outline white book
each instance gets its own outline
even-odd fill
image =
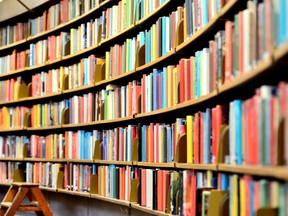
[[[149,169],[147,169],[146,172],[146,185],[147,183],[146,188],[146,207],[152,209],[153,209],[153,170]]]
[[[244,40],[243,38],[244,44],[244,53],[243,51],[244,57],[243,55],[244,63],[244,71],[245,73],[250,71],[251,69],[250,61],[252,56],[251,55],[251,46],[250,48],[251,38],[250,17],[251,17],[250,10],[247,9],[243,11],[244,27]]]
[[[234,102],[230,102],[229,107],[229,150],[230,160],[230,164],[236,164],[236,146],[235,129],[235,117]]]

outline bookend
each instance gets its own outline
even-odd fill
[[[166,201],[167,199],[165,212],[166,213],[170,214],[171,210],[171,195],[170,197],[171,193],[172,187],[170,183],[168,191],[166,194],[167,194],[167,198]]]
[[[17,168],[13,170],[13,177],[12,175],[13,182],[25,182],[25,174],[23,169],[21,169]]]
[[[8,108],[4,106],[2,109],[2,113],[4,118],[3,119],[3,128],[5,129],[9,129],[9,124],[10,126],[9,119],[6,117],[10,116]]]
[[[141,106],[142,102],[141,104],[142,98],[142,94],[140,93],[138,97],[137,106],[138,106],[137,109],[137,114],[140,113],[141,113]]]
[[[176,145],[175,162],[178,163],[186,163],[187,161],[187,136],[188,135],[184,134],[183,135],[182,134],[178,140],[177,147]]]
[[[24,129],[29,128],[27,127],[31,127],[31,113],[30,112],[26,112],[24,116]]]
[[[139,67],[145,64],[145,45],[142,45],[140,48],[138,45],[137,49],[136,54],[137,52],[135,63],[135,68]]]
[[[68,124],[69,124],[69,108],[63,108],[61,118],[61,125]]]
[[[56,187],[58,189],[63,189],[64,187],[64,172],[63,171],[59,171],[57,174],[57,178]]]
[[[218,154],[216,163],[225,163],[225,156],[228,155],[229,155],[229,126],[225,124],[223,125],[221,125],[220,132],[220,138],[218,150]]]
[[[98,175],[96,174],[92,174],[90,177],[90,193],[93,194],[98,194]]]
[[[31,82],[27,85],[27,89],[28,97],[31,97],[32,95],[32,82]]]
[[[135,203],[139,204],[140,202],[139,195],[140,197],[140,180],[138,179],[132,179],[131,182],[130,198],[130,200],[131,203]]]
[[[177,25],[176,36],[176,41],[175,45],[177,46],[181,44],[182,42],[183,44],[184,38],[184,19],[180,19],[182,20],[180,21],[178,27]]]
[[[132,161],[135,162],[139,160],[138,155],[139,141],[139,137],[138,139],[137,137],[133,139],[132,152]]]
[[[96,84],[98,82],[105,80],[105,63],[101,63],[103,64],[96,64],[94,78],[94,84]]]
[[[228,191],[212,190],[209,198],[209,202],[207,216],[228,216],[229,214],[229,200]]]
[[[104,120],[104,104],[103,102],[100,106],[100,119],[98,120]]]
[[[97,45],[100,44],[102,36],[102,24],[100,24],[98,28],[98,34],[97,41]]]
[[[281,118],[277,131],[277,144],[276,142],[277,148],[276,146],[277,152],[276,150],[277,165],[285,165],[285,159],[284,157],[285,153],[284,153],[285,151],[285,118]],[[286,125],[287,128],[288,126],[288,125]]]
[[[62,56],[66,56],[70,55],[70,45],[71,41],[69,40],[68,40],[65,45],[64,51],[64,55]]]
[[[101,160],[102,158],[102,144],[100,140],[96,140],[95,143],[95,145],[93,157],[94,160]]]
[[[68,86],[69,80],[69,75],[67,74],[66,73],[63,77],[62,81],[61,79],[62,84],[61,85],[61,89],[62,91],[67,90],[69,85]]]
[[[23,83],[19,85],[18,93],[17,97],[18,95],[18,99],[25,98],[27,98],[29,96],[28,91],[28,89],[27,84]]]
[[[266,207],[268,208],[261,208],[256,211],[256,216],[278,216],[278,208]]]
[[[28,143],[24,143],[23,146],[23,154],[22,152],[23,156],[22,157],[24,158],[28,157]]]

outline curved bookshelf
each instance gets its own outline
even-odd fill
[[[282,58],[288,54],[288,43],[287,42],[284,46],[283,44],[283,47],[275,49],[274,49],[273,53],[273,57],[275,61],[278,61]]]
[[[218,168],[217,164],[196,164],[180,163],[176,163],[175,166],[177,168],[185,169],[202,170],[206,170],[217,171],[218,169]]]
[[[109,165],[109,164],[120,165],[128,165],[132,166],[133,162],[131,161],[124,161],[108,160],[94,160],[94,163],[100,164],[104,164]]]
[[[90,198],[90,193],[86,192],[81,192],[69,190],[63,189],[57,189],[56,192],[67,194],[72,195],[84,197]]]
[[[18,75],[20,74],[28,71],[28,68],[26,67],[24,68],[18,69],[7,73],[1,74],[0,77],[1,80],[7,77],[12,76]]]
[[[72,19],[65,23],[63,23],[59,25],[54,28],[50,29],[40,33],[33,36],[29,36],[25,39],[16,42],[2,47],[0,47],[0,51],[2,51],[8,49],[13,48],[19,45],[23,44],[27,42],[30,42],[39,38],[53,34],[55,32],[73,25],[75,23],[83,19],[84,19],[92,14],[102,10],[102,9],[111,3],[118,1],[120,0],[106,0],[99,4],[99,6],[92,9],[86,13],[73,19]]]
[[[170,215],[170,214],[163,212],[150,209],[146,207],[140,206],[139,204],[131,203],[131,208],[134,209],[147,213],[153,215],[163,216],[167,216]]]
[[[118,199],[114,198],[105,197],[97,194],[90,194],[90,198],[92,198],[103,201],[111,203],[120,205],[129,207],[130,206],[130,202],[128,201]]]
[[[26,157],[25,156],[24,161],[29,162],[47,162],[58,163],[62,163],[66,162],[65,159],[60,159],[52,158],[54,159],[44,158],[36,158]]]
[[[287,166],[271,166],[251,165],[233,165],[223,164],[219,164],[218,167],[218,171],[223,172],[229,172],[247,175],[257,176],[264,177],[270,177],[278,179],[287,180],[288,178],[288,170]]]
[[[20,158],[6,157],[1,157],[0,160],[1,162],[10,161],[16,162],[23,161],[24,161],[24,158]]]
[[[133,162],[133,165],[136,165],[140,167],[150,167],[165,168],[175,168],[175,163],[173,162],[168,163],[164,163],[148,162]]]
[[[30,131],[43,131],[48,130],[61,129],[62,127],[62,125],[55,125],[51,126],[39,127],[28,127],[27,130]]]
[[[5,133],[18,132],[25,131],[25,128],[13,128],[9,129],[2,129],[1,128],[0,133]]]

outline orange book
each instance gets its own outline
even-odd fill
[[[233,23],[230,21],[226,21],[225,24],[225,79],[224,77],[225,83],[226,83],[230,81],[231,80],[232,72],[232,62],[233,48],[232,43],[233,37],[232,39]]]
[[[142,206],[146,206],[146,193],[147,195],[146,189],[147,191],[146,186],[146,169],[141,169],[141,204]]]
[[[240,11],[239,14],[239,71],[240,75],[244,74],[244,22],[243,11]]]

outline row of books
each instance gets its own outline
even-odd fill
[[[98,166],[96,170],[98,181],[96,187],[97,187],[98,195],[100,195],[106,197],[114,198],[124,200],[130,200],[131,182],[133,178],[137,177],[137,168],[133,168],[129,166],[123,167],[118,167],[114,165],[110,165],[108,166]]]
[[[2,81],[0,81],[0,97],[2,102],[6,101],[6,102],[10,101],[14,101],[19,99],[19,93],[20,85],[26,85],[25,81],[20,77],[16,77],[18,78],[13,78]]]
[[[287,214],[287,206],[286,204],[287,200],[288,188],[286,182],[279,182],[279,181],[260,178],[253,178],[252,176],[246,175],[240,176],[236,174],[226,175],[228,174],[219,174],[220,178],[225,179],[225,184],[229,187],[225,189],[227,189],[229,194],[229,215],[233,216],[240,215],[245,215],[249,216],[256,215],[257,210],[268,208],[277,209],[278,215],[283,216]]]
[[[59,125],[61,124],[61,119],[63,111],[63,109],[67,107],[67,101],[69,100],[64,101],[54,102],[51,101],[50,103],[40,104],[33,105],[31,109],[31,127],[43,127]]]
[[[9,55],[0,57],[0,74],[4,74],[15,71],[16,70],[25,68],[28,64],[29,54],[29,50],[20,51],[13,50],[13,52]]]
[[[3,27],[0,28],[0,46],[8,45],[27,38],[30,36],[34,36],[43,32],[54,28],[61,24],[63,24],[81,15],[86,13],[92,9],[99,6],[100,0],[63,0],[58,3],[53,5],[47,9],[43,11],[41,15],[35,18],[31,18],[27,20]]]
[[[42,158],[51,159],[60,158],[64,158],[64,146],[65,142],[63,134],[50,134],[45,136],[33,135],[30,136],[30,140],[28,140],[28,156],[32,158]]]
[[[5,137],[1,136],[0,139],[0,157],[22,158],[24,157],[24,149],[26,144],[27,144],[29,148],[28,142],[29,144],[29,138],[25,136],[18,136],[10,135]]]
[[[26,174],[25,178],[26,182],[31,183],[35,183],[39,184],[39,186],[52,188],[56,189],[57,187],[57,177],[59,172],[62,169],[63,165],[58,163],[42,162],[37,162],[33,163],[27,162],[25,172],[26,170]]]
[[[184,25],[184,40],[188,39],[192,36],[209,22],[219,14],[224,6],[229,0],[225,1],[220,1],[214,0],[210,1],[204,0],[206,1],[201,1],[185,0],[183,11]]]
[[[12,183],[13,179],[13,174],[15,169],[19,169],[24,170],[25,168],[25,164],[18,162],[13,162],[9,161],[7,162],[0,162],[0,183]]]
[[[29,67],[35,66],[36,65],[40,65],[45,63],[48,61],[52,61],[60,58],[61,57],[66,55],[65,48],[66,50],[66,44],[69,39],[70,35],[69,34],[65,32],[61,32],[61,34],[57,36],[56,35],[52,35],[48,37],[48,39],[38,41],[38,42],[30,44],[29,53]]]
[[[237,100],[230,102],[229,107],[229,148],[230,164],[245,164],[278,165],[287,165],[287,153],[286,151],[288,143],[287,130],[287,107],[288,83],[282,82],[277,86],[261,86],[253,97],[243,101]]]
[[[15,129],[21,129],[25,127],[26,126],[24,122],[25,117],[26,113],[29,113],[30,109],[26,107],[22,106],[19,106],[15,107],[4,107],[0,108],[0,127],[2,130]]]

